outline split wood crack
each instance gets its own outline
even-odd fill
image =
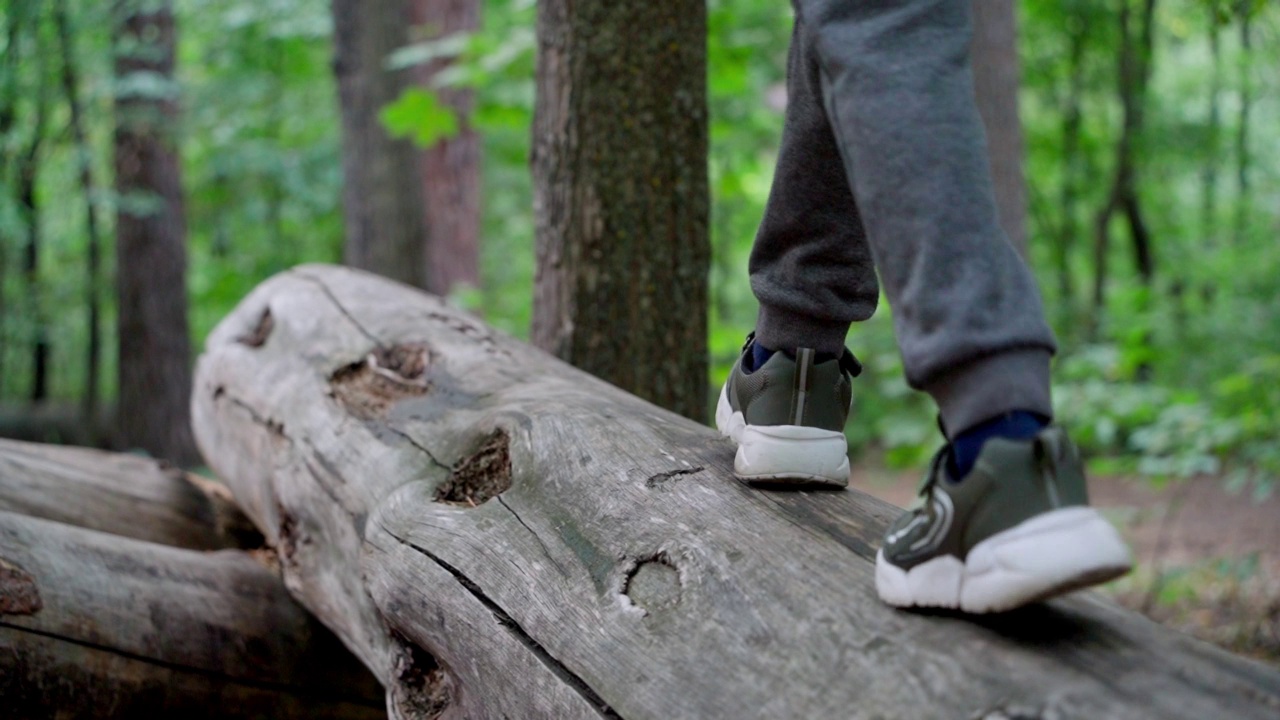
[[[499,494],[495,498],[505,509],[509,511],[514,518],[531,534],[549,561],[554,565],[561,576],[567,577],[568,573],[564,568],[551,554],[549,549],[537,532],[533,530]]]
[[[316,285],[327,298],[331,301],[334,306],[358,331],[382,350],[386,350],[387,346],[373,334],[364,327],[337,298],[329,287],[323,280],[305,272],[295,272],[298,276]]]
[[[650,488],[654,488],[679,476],[696,474],[706,469],[702,466],[679,469],[658,473],[649,477],[645,482],[646,486]]]
[[[385,528],[397,540],[425,556],[452,576],[470,594],[490,611],[501,626],[505,628],[549,670],[573,689],[604,718],[624,720],[590,685],[547,651],[545,647],[535,639],[507,612],[461,571],[423,547],[398,537]]]

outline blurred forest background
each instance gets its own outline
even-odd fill
[[[349,261],[440,292],[515,336],[529,337],[535,268],[531,128],[535,100],[536,6],[529,0],[198,0],[4,0],[0,81],[0,434],[129,447],[155,428],[129,429],[136,407],[164,401],[137,391],[189,384],[190,351],[257,282],[296,263]],[[999,72],[1018,79],[1022,141],[1004,142],[1025,170],[1025,212],[1015,218],[1061,341],[1055,374],[1058,409],[1098,469],[1164,479],[1207,475],[1266,494],[1280,473],[1280,243],[1280,3],[1263,0],[1025,0],[1017,4],[1017,56],[995,60]],[[755,318],[745,263],[768,190],[781,126],[791,7],[783,0],[708,0],[708,65],[710,220],[709,385],[718,388]],[[899,468],[920,465],[939,442],[930,405],[902,382],[886,303],[876,317],[853,331],[849,344],[870,370],[860,381],[850,446]],[[423,206],[441,240],[386,259],[363,236],[423,223]],[[165,341],[133,343],[125,318],[147,317],[179,330]],[[171,430],[168,455],[185,461],[183,430]],[[343,154],[343,128],[370,143]],[[375,83],[358,77],[361,67],[386,70]]]

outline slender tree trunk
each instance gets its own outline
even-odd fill
[[[40,207],[37,192],[41,155],[48,118],[48,87],[45,81],[47,50],[41,30],[39,12],[41,8],[37,5],[31,16],[30,32],[35,39],[35,50],[37,73],[34,121],[29,141],[18,157],[18,202],[25,216],[26,241],[23,252],[23,277],[33,329],[32,358],[32,381],[29,397],[34,404],[44,401],[48,395],[50,343],[39,275],[42,234]]]
[[[459,131],[455,136],[443,139],[421,153],[425,213],[428,225],[427,269],[429,286],[444,295],[460,283],[477,286],[479,281],[480,203],[480,174],[481,152],[480,136],[470,124],[474,96],[470,90],[455,88],[434,88],[435,93],[444,105],[453,109],[459,120]],[[434,39],[477,29],[480,21],[481,0],[412,0],[413,24],[425,29],[425,39]],[[417,67],[415,80],[419,84],[430,88],[436,75],[450,65],[450,59],[438,59]]]
[[[1221,161],[1222,141],[1221,98],[1223,87],[1223,69],[1221,43],[1221,25],[1217,2],[1208,8],[1209,40],[1211,59],[1211,71],[1206,122],[1206,147],[1201,169],[1201,242],[1210,249],[1220,246],[1222,235],[1219,227],[1218,210],[1218,166]],[[1175,303],[1175,326],[1180,332],[1185,329],[1187,318],[1186,296],[1189,290],[1197,292],[1204,303],[1211,303],[1216,294],[1216,281],[1212,278],[1202,278],[1198,288],[1181,279],[1175,282],[1172,287]]]
[[[1068,28],[1069,50],[1069,85],[1063,112],[1062,135],[1062,180],[1059,199],[1061,218],[1056,249],[1057,278],[1062,319],[1069,320],[1075,317],[1075,288],[1071,266],[1072,252],[1080,233],[1079,214],[1079,199],[1084,167],[1081,155],[1082,106],[1084,93],[1084,58],[1089,29],[1088,12],[1080,12],[1072,18]]]
[[[1136,144],[1140,142],[1145,126],[1145,100],[1151,74],[1154,55],[1154,19],[1156,0],[1143,0],[1138,39],[1134,86],[1130,91],[1134,130],[1134,143],[1128,147],[1130,170],[1128,176],[1123,209],[1128,219],[1136,269],[1142,281],[1148,288],[1152,285],[1155,269],[1154,253],[1151,236],[1142,214],[1137,178]]]
[[[1247,231],[1249,212],[1250,181],[1249,144],[1249,127],[1253,96],[1252,78],[1250,70],[1252,61],[1252,35],[1251,24],[1253,3],[1246,1],[1240,3],[1240,29],[1241,59],[1239,69],[1240,102],[1235,145],[1237,169],[1238,199],[1236,210],[1234,233],[1234,240],[1238,245],[1244,241]]]
[[[153,455],[188,465],[198,459],[190,429],[191,352],[187,318],[185,224],[180,167],[174,139],[178,111],[173,76],[176,32],[171,0],[122,0],[115,8],[115,71],[119,89],[116,96],[115,169],[118,200],[116,226],[119,359],[119,396],[116,425],[124,446],[142,448]]]
[[[332,0],[335,57],[334,69],[338,84],[343,133],[344,209],[346,237],[344,249],[344,263],[434,291],[427,283],[426,249],[428,244],[422,198],[422,180],[417,153],[408,140],[393,140],[379,120],[380,109],[397,99],[411,81],[409,72],[388,70],[385,64],[389,54],[408,43],[409,14],[407,0]]]
[[[1026,217],[1027,194],[1023,166],[1024,152],[1022,127],[1018,108],[1019,86],[1019,66],[1017,48],[1017,25],[1014,0],[972,0],[974,32],[971,50],[974,85],[978,108],[986,130],[987,146],[1001,225],[1009,239],[1022,256],[1027,256]]]
[[[1119,15],[1121,45],[1119,57],[1119,92],[1123,115],[1121,133],[1117,145],[1114,178],[1107,198],[1095,221],[1095,272],[1093,297],[1094,309],[1090,324],[1090,338],[1096,337],[1099,322],[1104,310],[1107,256],[1110,244],[1110,222],[1115,213],[1123,212],[1128,222],[1137,273],[1145,286],[1150,287],[1154,277],[1155,262],[1151,238],[1141,211],[1137,181],[1137,146],[1144,128],[1144,105],[1151,68],[1155,0],[1140,0],[1140,12],[1135,25],[1133,14],[1133,0],[1123,0]]]
[[[709,406],[706,371],[707,276],[709,260],[708,221],[706,71],[706,6],[702,1],[620,2],[609,0],[545,0],[538,5],[538,63],[533,145],[537,258],[532,336],[536,345],[616,385],[690,418],[703,419]]]
[[[1201,208],[1202,240],[1210,245],[1216,245],[1218,233],[1216,223],[1218,170],[1221,128],[1220,99],[1223,81],[1222,72],[1220,31],[1216,12],[1212,12],[1210,19],[1209,39],[1211,56],[1212,71],[1208,96],[1208,107],[1206,123],[1207,149],[1201,171],[1202,199]]]
[[[95,422],[98,405],[101,344],[100,325],[100,269],[101,239],[97,214],[94,201],[95,189],[92,172],[92,153],[84,127],[79,94],[78,67],[65,0],[54,0],[53,11],[62,58],[62,83],[70,111],[70,124],[76,148],[80,182],[85,202],[87,239],[86,287],[88,338],[86,353],[86,378],[82,409],[91,428]]]
[[[15,123],[18,97],[17,74],[20,62],[19,48],[21,25],[18,13],[7,7],[3,17],[6,24],[5,33],[6,41],[0,59],[0,70],[3,74],[0,96],[0,138],[9,138]],[[5,397],[8,377],[5,369],[7,350],[11,345],[7,324],[8,316],[7,291],[10,239],[6,229],[0,228],[0,397]],[[13,179],[9,176],[16,157],[7,143],[0,143],[0,183],[7,193]]]
[[[285,91],[283,47],[275,38],[268,38],[263,44],[263,51],[267,54],[266,64],[269,69],[274,90],[271,104],[268,110],[265,130],[268,139],[276,148],[283,147],[283,127],[287,111],[284,104]],[[276,247],[287,247],[288,240],[285,236],[283,220],[283,208],[285,200],[285,193],[279,178],[268,175],[264,189],[267,220],[271,238]]]

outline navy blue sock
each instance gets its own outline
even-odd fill
[[[751,345],[752,352],[746,359],[746,363],[749,367],[745,368],[749,373],[762,366],[778,351],[764,347],[758,341]]]
[[[952,439],[950,456],[948,460],[948,473],[951,480],[956,481],[963,479],[972,469],[986,441],[997,437],[1018,440],[1028,440],[1034,437],[1049,424],[1049,420],[1039,414],[1027,411],[1012,411],[983,422],[960,433]]]
[[[767,348],[755,341],[752,345],[752,353],[745,358],[743,369],[748,373],[763,366],[772,356],[779,351]],[[817,353],[814,357],[814,361],[819,363],[837,359],[837,355],[826,353]],[[785,356],[795,359],[795,353],[789,350],[783,350]]]

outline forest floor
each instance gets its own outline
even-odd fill
[[[1204,477],[1158,486],[1148,479],[1125,477],[1093,477],[1090,481],[1091,499],[1121,530],[1133,549],[1137,565],[1135,572],[1102,588],[1103,593],[1163,624],[1246,655],[1280,666],[1280,492],[1259,503],[1248,493],[1231,493],[1220,478]],[[914,502],[920,473],[889,470],[873,464],[861,464],[853,469],[850,486],[905,508]]]

